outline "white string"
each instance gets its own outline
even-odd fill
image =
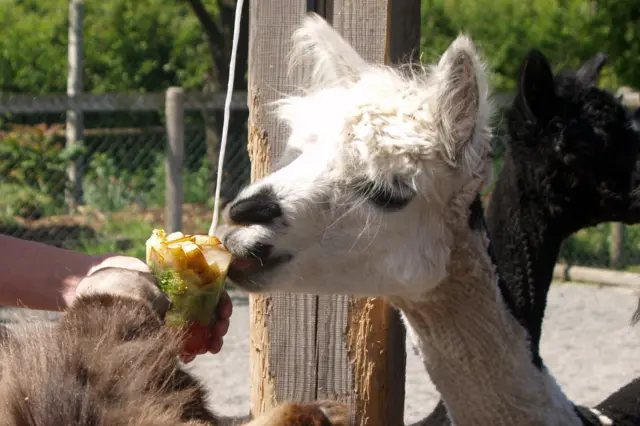
[[[236,7],[232,48],[229,70],[229,78],[225,103],[222,136],[220,142],[220,148],[218,164],[216,190],[214,200],[214,208],[211,226],[209,230],[209,235],[213,237],[218,223],[221,185],[228,130],[230,109],[231,100],[233,91],[236,57],[240,28],[243,0],[237,0]]]

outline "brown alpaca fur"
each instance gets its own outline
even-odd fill
[[[193,426],[226,424],[207,409],[205,390],[197,380],[182,369],[178,359],[182,336],[176,331],[164,326],[163,319],[145,302],[124,297],[101,294],[80,297],[58,322],[20,325],[8,332],[0,346],[0,426],[81,426]],[[346,423],[340,403],[315,403],[311,404],[287,404],[276,408],[273,412],[247,423],[247,425],[328,426]],[[324,413],[323,409],[336,412],[333,424]]]

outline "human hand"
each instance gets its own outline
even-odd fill
[[[197,355],[201,355],[209,352],[215,354],[219,353],[223,345],[223,338],[227,334],[233,309],[231,298],[226,291],[223,291],[216,309],[216,319],[213,325],[209,327],[194,323],[189,327],[182,353],[180,357],[183,362],[190,363]],[[98,261],[93,268],[89,271],[88,275],[100,269],[108,267],[115,267],[147,273],[151,272],[147,264],[138,258],[128,256],[110,254],[95,257]]]
[[[188,335],[180,358],[185,363],[189,363],[194,360],[197,355],[201,355],[209,352],[215,354],[219,353],[223,345],[223,337],[227,334],[233,309],[231,298],[225,290],[220,297],[216,310],[216,320],[212,326],[204,326],[198,323],[193,323],[188,330]]]
[[[145,262],[135,257],[115,254],[106,254],[102,255],[98,255],[94,256],[95,260],[94,265],[88,272],[88,276],[100,269],[111,267],[126,269],[146,273],[151,273],[151,270]]]
[[[165,315],[171,305],[171,300],[169,296],[161,290],[156,281],[155,277],[150,273],[121,267],[105,266],[105,267],[94,270],[82,279],[77,285],[75,293],[75,300],[92,295],[106,295],[129,298],[143,302],[147,302],[160,318]]]

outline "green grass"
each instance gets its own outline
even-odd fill
[[[154,228],[152,224],[141,220],[134,220],[130,221],[111,221],[107,222],[102,230],[102,237],[98,240],[86,240],[72,246],[68,246],[68,248],[94,255],[109,253],[116,253],[136,257],[142,260],[145,260],[145,243]]]
[[[68,247],[73,249],[91,254],[118,253],[137,257],[141,259],[145,259],[145,243],[155,226],[147,221],[137,219],[126,221],[108,221],[101,230],[101,237],[97,240],[86,240]],[[609,268],[610,231],[611,225],[608,223],[581,230],[565,241],[562,246],[558,261],[563,263],[602,268]],[[625,227],[625,245],[623,250],[622,269],[630,271],[640,271],[640,225]],[[197,219],[196,226],[200,229],[207,230],[210,224],[209,220]]]
[[[109,253],[117,253],[135,257],[144,260],[146,254],[145,243],[154,228],[158,226],[143,220],[137,220],[121,221],[109,220],[100,231],[101,235],[98,239],[84,240],[79,243],[73,245],[69,245],[68,248],[93,255]],[[206,233],[211,223],[207,220],[196,218],[194,226]]]
[[[141,259],[145,259],[145,243],[154,228],[153,224],[140,220],[132,220],[128,221],[108,221],[101,231],[102,235],[99,240],[87,240],[68,248],[92,254],[119,253],[136,257]],[[564,263],[603,268],[609,268],[610,231],[611,225],[607,223],[579,231],[564,242],[562,246],[558,261]],[[623,270],[640,271],[640,225],[625,227],[625,244],[623,254]],[[198,218],[197,228],[208,229],[210,222]]]
[[[609,254],[611,239],[611,223],[605,223],[589,228],[583,229],[578,232],[566,240],[562,246],[558,261],[564,263],[569,263],[577,265],[601,268],[611,268],[609,260]],[[631,271],[636,271],[640,270],[640,225],[625,226],[625,240],[621,262],[623,266],[616,269]]]

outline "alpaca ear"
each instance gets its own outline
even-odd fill
[[[515,103],[515,107],[525,120],[543,124],[547,122],[552,116],[555,97],[555,85],[554,78],[550,64],[544,55],[536,49],[533,49],[528,52],[527,56],[521,66]]]
[[[599,52],[594,56],[582,65],[576,73],[577,78],[585,84],[588,85],[597,85],[599,81],[602,70],[607,60],[607,56],[603,53]]]
[[[455,163],[460,150],[473,138],[475,131],[482,129],[488,124],[490,111],[488,96],[488,83],[484,64],[471,39],[463,34],[458,36],[445,52],[436,66],[434,74],[437,86],[437,93],[435,109],[442,140],[448,159]]]
[[[306,61],[310,65],[309,84],[311,88],[325,87],[335,84],[356,82],[364,70],[368,69],[369,65],[343,37],[328,23],[321,17],[315,13],[309,13],[303,20],[301,26],[293,33],[292,40],[293,44],[290,59],[290,68]]]

